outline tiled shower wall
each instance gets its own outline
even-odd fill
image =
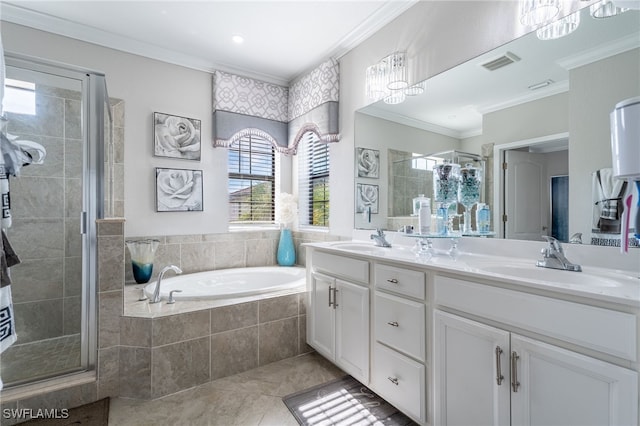
[[[11,268],[13,283],[12,287],[18,344],[80,332],[80,312],[82,275],[80,227],[83,147],[81,121],[81,92],[37,85],[36,90],[37,116],[7,113],[9,120],[8,132],[22,139],[36,141],[48,151],[44,164],[23,167],[19,177],[10,177],[11,212],[14,224],[7,231],[8,238],[23,263]]]

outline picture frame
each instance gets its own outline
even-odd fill
[[[164,168],[156,168],[156,212],[170,212],[203,211],[203,171],[199,170]]]
[[[374,185],[361,183],[357,183],[356,188],[356,213],[363,213],[369,209],[371,209],[370,213],[374,214],[378,214],[379,210],[379,185]]]
[[[154,148],[154,156],[174,158],[189,160],[200,161],[201,157],[201,120],[173,115],[159,112],[153,112]]]
[[[362,178],[379,178],[380,164],[380,151],[378,150],[368,148],[356,147],[356,163],[357,177]]]

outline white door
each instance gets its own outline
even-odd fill
[[[368,384],[369,378],[369,289],[365,287],[336,279],[336,293],[335,297],[336,305],[336,348],[335,357],[337,365],[364,384]]]
[[[547,180],[546,161],[543,154],[539,154],[514,150],[506,150],[505,155],[506,169],[504,173],[505,204],[505,214],[507,218],[505,225],[505,238],[529,240],[541,240],[541,235],[549,235],[549,220],[550,212],[549,187]]]
[[[447,313],[434,311],[435,332],[434,373],[435,390],[434,425],[475,425],[510,425],[510,417],[509,333],[505,331]]]
[[[518,357],[515,371],[519,385],[516,391],[512,393],[512,425],[552,425],[573,426],[638,425],[637,389],[638,379],[636,372],[563,349],[513,334],[511,341],[511,349]]]
[[[313,273],[311,277],[312,281],[311,286],[311,311],[308,319],[309,323],[308,332],[308,343],[324,356],[332,360],[334,359],[335,339],[335,314],[333,306],[329,304],[333,299],[333,291],[335,279],[319,274]]]

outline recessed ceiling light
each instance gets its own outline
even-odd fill
[[[233,35],[232,37],[232,41],[237,44],[242,44],[244,42],[244,38],[240,35]]]

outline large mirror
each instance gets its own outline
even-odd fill
[[[640,10],[630,10],[611,18],[595,19],[586,8],[581,11],[581,23],[576,31],[560,39],[541,41],[534,32],[423,82],[424,94],[406,97],[404,102],[392,105],[379,101],[359,110],[355,116],[356,186],[355,227],[362,229],[384,228],[392,231],[405,224],[418,224],[411,210],[411,200],[421,194],[432,198],[429,163],[435,161],[432,154],[452,152],[482,158],[484,175],[482,201],[488,203],[492,211],[492,227],[498,237],[540,240],[542,235],[555,235],[565,241],[580,232],[585,244],[601,239],[616,238],[615,226],[601,227],[595,203],[603,196],[594,189],[596,172],[612,168],[609,115],[617,102],[640,95]],[[372,162],[376,170],[373,175],[367,169]]]

